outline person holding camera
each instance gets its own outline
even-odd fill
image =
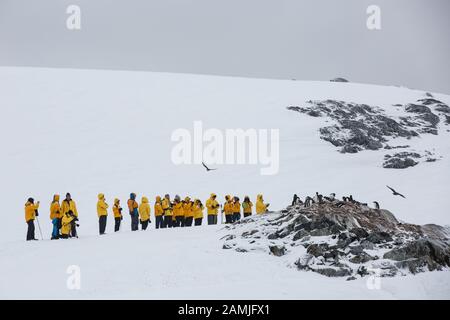
[[[66,197],[63,201],[61,205],[61,213],[63,217],[70,211],[72,212],[72,215],[78,219],[78,214],[76,205],[75,201],[72,200],[71,195],[70,193],[66,193]],[[74,222],[71,228],[70,227],[71,236],[74,237],[78,237],[76,228],[77,226]]]
[[[264,203],[263,196],[262,194],[258,194],[257,196],[256,207],[256,212],[257,214],[261,214],[266,213],[269,206],[269,204]]]
[[[113,211],[115,223],[114,231],[117,232],[121,229],[120,228],[121,222],[123,218],[122,213],[122,209],[120,206],[120,200],[116,198],[114,200]]]
[[[39,201],[35,204],[33,198],[28,198],[27,202],[25,204],[25,220],[28,226],[26,239],[27,241],[34,240],[39,240],[35,238],[35,230],[34,221],[35,219],[38,215]]]
[[[217,224],[217,216],[219,209],[219,204],[216,199],[216,194],[212,193],[211,193],[210,197],[206,202],[207,213],[208,225],[213,225]]]
[[[78,218],[77,218],[72,210],[69,210],[63,215],[61,223],[61,238],[63,239],[67,239],[72,236],[72,228],[79,226],[76,222],[78,221]]]

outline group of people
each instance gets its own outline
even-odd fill
[[[225,216],[225,223],[232,223],[241,219],[241,211],[244,217],[252,215],[254,205],[246,195],[241,203],[239,197],[226,195],[223,205],[217,201],[217,195],[212,193],[204,205],[199,199],[192,199],[187,196],[182,200],[177,194],[172,201],[168,193],[163,198],[156,196],[154,207],[155,228],[189,227],[202,225],[205,206],[208,226],[217,224],[219,212]],[[53,225],[51,239],[77,237],[78,213],[75,203],[72,199],[70,193],[67,193],[65,199],[60,203],[60,195],[54,194],[50,209],[50,218]],[[131,231],[139,231],[139,223],[142,230],[146,230],[151,220],[151,210],[150,203],[147,197],[143,196],[140,204],[136,199],[136,193],[131,193],[127,203],[128,210],[131,220]],[[25,219],[28,227],[26,240],[36,240],[35,233],[34,221],[38,215],[39,201],[35,202],[33,198],[29,198],[25,205]],[[99,221],[99,235],[105,234],[109,207],[104,194],[100,192],[97,203],[97,213]],[[119,199],[115,198],[112,208],[114,220],[114,231],[119,232],[123,218],[122,208]],[[256,214],[262,214],[268,211],[269,204],[264,202],[263,196],[259,194],[256,199],[255,210]]]

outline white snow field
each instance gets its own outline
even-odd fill
[[[381,279],[380,289],[369,289],[366,277],[351,282],[289,268],[283,259],[258,252],[242,253],[222,249],[224,232],[221,225],[179,229],[154,230],[154,224],[145,232],[131,232],[129,215],[125,214],[122,230],[114,235],[110,212],[106,236],[98,236],[96,205],[98,192],[104,193],[110,206],[114,197],[120,198],[124,208],[130,192],[136,192],[139,201],[144,194],[153,203],[155,196],[165,194],[198,197],[205,201],[212,191],[222,200],[225,194],[248,195],[253,199],[261,192],[274,210],[285,208],[295,192],[303,198],[318,191],[326,195],[334,191],[339,196],[352,194],[355,199],[370,203],[375,200],[402,220],[418,224],[433,223],[450,225],[449,195],[450,185],[450,128],[440,124],[439,136],[426,135],[406,141],[414,148],[436,152],[443,159],[402,170],[382,168],[381,163],[386,150],[365,151],[354,154],[341,154],[331,144],[320,139],[318,130],[327,119],[310,117],[286,110],[288,105],[300,105],[309,100],[334,99],[382,107],[388,114],[397,112],[391,105],[411,103],[425,96],[425,92],[401,88],[348,83],[272,80],[140,72],[0,67],[0,133],[1,149],[0,184],[0,298],[65,299],[123,298],[178,299],[417,299],[450,299],[450,271],[431,272],[410,276]],[[277,175],[260,175],[261,165],[210,165],[219,169],[207,173],[201,165],[174,165],[171,160],[171,133],[178,128],[192,129],[195,120],[202,120],[204,128],[280,129],[280,169]],[[25,242],[24,204],[29,196],[41,201],[40,222],[45,240],[50,238],[49,206],[54,192],[63,196],[69,191],[77,204],[80,218],[79,239]],[[69,265],[78,265],[81,271],[81,290],[69,290],[66,284]],[[406,199],[393,196],[384,185],[390,185],[405,195]],[[435,98],[450,105],[450,96],[433,92]],[[405,143],[399,138],[393,145]]]

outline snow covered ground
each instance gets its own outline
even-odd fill
[[[450,272],[437,272],[383,280],[381,290],[368,290],[365,278],[348,282],[288,268],[281,260],[265,254],[228,252],[222,249],[220,226],[183,230],[152,230],[136,233],[129,232],[129,218],[125,216],[123,232],[97,237],[96,201],[98,192],[104,193],[109,203],[118,196],[124,205],[131,191],[150,198],[167,193],[206,199],[211,192],[216,192],[221,200],[225,194],[249,195],[253,199],[262,192],[273,209],[281,209],[291,201],[294,192],[302,196],[323,193],[351,194],[363,203],[377,200],[400,219],[413,223],[450,224],[448,201],[450,157],[449,133],[443,128],[438,136],[429,135],[407,141],[412,147],[434,149],[443,159],[404,170],[382,169],[380,160],[386,151],[366,151],[355,154],[339,154],[333,146],[319,139],[318,130],[325,120],[298,115],[285,109],[290,105],[300,105],[308,100],[335,99],[378,106],[395,113],[392,103],[406,104],[424,97],[424,92],[404,88],[330,82],[287,81],[158,73],[1,67],[0,72],[0,143],[1,147],[0,186],[0,298],[207,298],[450,298]],[[194,120],[202,120],[205,128],[233,128],[280,129],[280,172],[272,176],[260,176],[260,165],[221,165],[217,171],[207,173],[198,165],[174,165],[171,161],[171,133],[178,128],[192,129]],[[52,195],[70,192],[77,203],[81,223],[79,240],[26,243],[23,206],[29,195],[41,201],[40,220],[44,235],[48,240],[51,230],[48,211]],[[80,265],[82,276],[82,291],[71,291],[66,288],[67,266]],[[385,188],[386,183],[404,194],[406,199],[395,197]],[[450,96],[433,93],[436,98],[450,104]],[[110,218],[107,231],[113,229]]]

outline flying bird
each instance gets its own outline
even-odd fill
[[[397,192],[397,191],[390,187],[386,185],[387,188],[391,190],[394,196],[398,196],[397,195],[402,197],[405,198],[406,198],[405,196],[400,193]]]
[[[217,168],[209,168],[208,165],[207,167],[203,161],[202,163],[203,167],[207,170],[207,172],[215,170],[217,170]]]

